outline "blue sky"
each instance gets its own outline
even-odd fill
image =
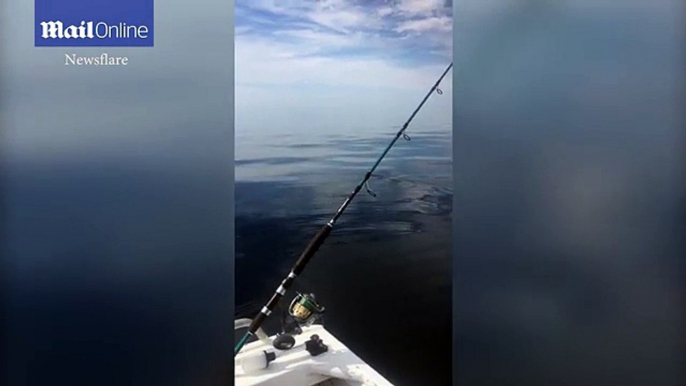
[[[452,5],[444,0],[359,1],[355,0],[237,0],[235,4],[236,122],[237,135],[262,129],[273,124],[288,130],[296,128],[322,129],[326,122],[335,121],[355,128],[368,122],[399,126],[452,59]],[[445,92],[439,113],[442,121],[450,123],[451,95],[449,76],[443,83]]]
[[[291,55],[305,57],[312,56],[336,58],[384,58],[407,66],[435,62],[441,63],[451,56],[452,7],[443,0],[404,0],[400,1],[378,0],[374,1],[334,0],[279,1],[275,0],[238,0],[236,4],[236,33],[243,39],[262,39],[291,48]]]

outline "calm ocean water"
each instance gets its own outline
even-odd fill
[[[324,324],[355,352],[398,385],[449,385],[451,369],[451,217],[452,195],[451,126],[409,129],[411,142],[400,140],[379,167],[369,184],[378,197],[373,197],[362,191],[340,220],[337,227],[287,296],[288,301],[296,291],[314,292],[327,309]],[[380,154],[397,129],[370,129],[370,135],[290,135],[255,138],[237,135],[236,189],[236,316],[253,316],[268,298],[314,233],[327,221]],[[276,317],[265,328],[271,334],[279,329]]]

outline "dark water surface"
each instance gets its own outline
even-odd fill
[[[232,272],[229,265],[232,239],[224,234],[231,229],[230,174],[217,165],[183,165],[166,162],[164,167],[138,162],[135,168],[133,157],[127,161],[109,162],[79,159],[72,163],[13,163],[4,177],[3,250],[3,293],[7,298],[4,328],[8,353],[6,380],[12,385],[75,384],[123,385],[198,384],[221,384],[227,377],[228,349],[230,345],[230,302]]]
[[[451,127],[440,127],[413,133],[411,142],[400,140],[381,165],[371,181],[371,189],[379,196],[375,198],[362,191],[341,218],[334,231],[297,281],[281,306],[285,306],[296,291],[314,292],[327,309],[324,324],[356,353],[397,385],[449,385],[451,370],[451,207],[452,200]],[[378,135],[343,135],[312,137],[293,135],[265,139],[237,138],[236,197],[236,316],[253,316],[271,295],[311,237],[332,215],[392,138],[395,129],[377,130]],[[270,334],[279,328],[273,316],[266,328]]]
[[[454,162],[455,177],[454,228],[454,375],[458,385],[651,385],[686,386],[686,334],[685,250],[686,186],[684,135],[684,57],[683,1],[536,1],[486,2],[477,0],[455,3],[455,37]]]

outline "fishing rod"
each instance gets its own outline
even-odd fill
[[[280,300],[282,298],[297,276],[301,274],[307,264],[331,232],[335,223],[355,197],[364,186],[372,196],[376,195],[369,189],[368,181],[383,159],[402,135],[405,140],[410,140],[410,138],[405,132],[411,122],[432,94],[436,91],[439,95],[443,93],[438,87],[441,82],[453,66],[452,61],[444,72],[426,95],[418,106],[396,134],[394,138],[387,147],[372,167],[364,176],[349,196],[339,208],[329,222],[322,227],[309,243],[296,262],[288,275],[282,282],[271,298],[252,321],[246,333],[235,346],[234,355],[237,355],[246,343],[248,339],[256,333],[264,321],[272,312]]]

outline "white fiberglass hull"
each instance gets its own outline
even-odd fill
[[[317,385],[394,386],[351,351],[322,326],[316,325],[303,328],[303,333],[295,337],[296,341],[295,345],[292,349],[285,351],[280,351],[260,340],[247,344],[235,359],[235,386],[312,386]],[[264,351],[276,353],[276,358],[270,363],[266,369],[251,371],[247,374],[243,371],[242,362],[245,358],[263,355]],[[311,336],[317,334],[329,350],[317,356],[312,356],[305,348],[305,343]]]

